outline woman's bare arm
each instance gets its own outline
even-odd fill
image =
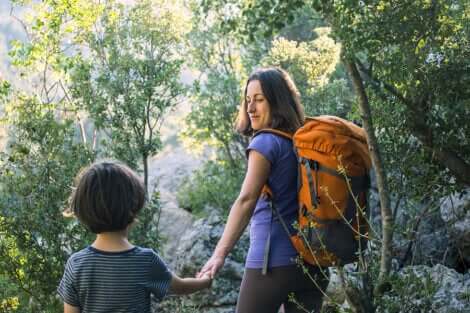
[[[216,272],[223,266],[225,258],[229,253],[238,240],[248,224],[251,217],[257,201],[262,189],[268,178],[271,166],[270,162],[261,154],[255,150],[251,150],[249,153],[247,172],[239,195],[231,208],[223,234],[216,247],[212,256],[201,270],[198,277],[208,272],[212,279]]]

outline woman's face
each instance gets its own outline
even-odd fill
[[[251,126],[253,130],[257,130],[265,128],[269,128],[271,124],[271,116],[270,105],[264,95],[262,91],[261,85],[258,80],[253,80],[248,83],[247,87],[246,98],[247,112],[250,118]]]

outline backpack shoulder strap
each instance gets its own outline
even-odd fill
[[[292,140],[293,136],[290,134],[286,132],[280,130],[269,128],[265,128],[257,131],[253,134],[253,138],[254,137],[262,133],[270,133],[275,134],[288,139],[291,140]]]
[[[262,193],[267,197],[269,205],[271,209],[271,214],[270,229],[268,235],[267,241],[265,245],[263,261],[262,272],[263,276],[267,274],[268,266],[268,262],[270,250],[271,240],[271,231],[274,215],[279,219],[287,234],[290,237],[289,231],[285,222],[275,206],[273,202],[273,195],[272,191],[266,183],[262,188]],[[294,137],[290,134],[276,129],[268,128],[264,128],[266,129],[261,129],[257,131],[253,134],[253,138],[262,133],[271,133],[283,137],[292,141]]]

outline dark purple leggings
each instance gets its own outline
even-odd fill
[[[288,295],[293,294],[295,299],[309,312],[319,312],[322,304],[323,296],[322,292],[318,289],[313,281],[305,274],[300,266],[296,265],[288,265],[290,266],[275,267],[270,269],[267,275],[261,275],[261,269],[245,269],[237,304],[236,313],[277,313],[281,305],[284,304],[285,313],[302,313],[306,312],[290,301]],[[319,287],[325,292],[328,284],[328,279],[321,273],[318,267],[306,265],[307,269]],[[323,269],[323,272],[328,276],[328,269]]]

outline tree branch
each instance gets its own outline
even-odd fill
[[[445,147],[436,146],[434,143],[434,133],[433,128],[426,123],[423,117],[423,113],[418,109],[423,106],[419,103],[416,103],[406,98],[393,86],[374,77],[359,61],[355,60],[360,68],[365,77],[366,80],[378,86],[382,86],[390,94],[395,97],[407,107],[411,114],[408,114],[408,122],[411,131],[439,162],[441,164],[450,170],[450,171],[458,180],[467,185],[470,185],[470,165],[455,151]]]

